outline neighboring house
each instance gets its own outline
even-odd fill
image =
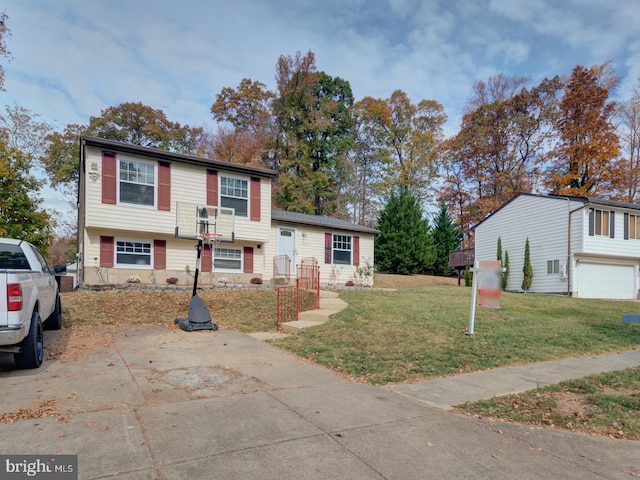
[[[530,244],[530,256],[533,269],[533,282],[530,292],[567,294],[583,298],[638,299],[640,254],[640,205],[594,198],[552,195],[542,195],[521,193],[498,209],[475,227],[475,261],[496,260],[498,236],[501,238],[503,252],[508,251],[510,268],[507,290],[520,292],[523,277],[524,251],[527,237]]]
[[[315,257],[319,263],[323,283],[330,283],[332,265],[340,266],[340,279],[352,278],[361,258],[373,259],[373,238],[378,231],[323,217],[276,212],[272,221],[271,198],[271,182],[277,175],[275,171],[180,154],[92,137],[82,137],[80,143],[80,171],[78,201],[78,284],[124,283],[136,277],[143,283],[165,284],[167,278],[176,277],[179,283],[192,284],[196,261],[196,241],[176,237],[177,203],[235,208],[235,222],[232,241],[218,243],[213,250],[206,244],[202,251],[199,284],[215,283],[222,276],[235,283],[249,283],[254,276],[269,282],[274,276],[274,255],[286,253],[293,257],[293,265],[306,257]],[[324,237],[332,234],[331,253],[326,248]],[[293,235],[288,245],[285,238],[287,230]],[[322,241],[318,242],[320,228]]]

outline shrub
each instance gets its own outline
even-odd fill
[[[127,279],[127,283],[141,283],[141,278],[136,275],[130,275]]]
[[[353,281],[351,280],[349,280],[345,282],[345,286],[349,287],[353,287],[355,285]]]
[[[170,285],[174,285],[178,283],[178,278],[176,277],[170,277],[166,279],[166,283]]]
[[[253,277],[255,278],[251,278],[250,283],[253,284],[260,285],[264,282],[263,281],[262,279],[258,277]]]

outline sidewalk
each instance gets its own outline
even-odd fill
[[[423,381],[415,384],[405,384],[389,385],[385,387],[391,392],[408,397],[438,408],[448,410],[456,405],[529,390],[567,380],[605,372],[640,366],[640,350],[630,350],[625,352],[572,358],[561,360],[530,364],[521,366],[502,368]]]

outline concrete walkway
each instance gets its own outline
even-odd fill
[[[394,393],[414,399],[429,405],[448,410],[454,406],[467,402],[471,402],[509,394],[518,393],[567,380],[579,378],[594,374],[640,366],[640,350],[631,350],[623,352],[571,358],[562,360],[537,363],[514,367],[502,368],[423,381],[418,383],[387,385],[386,389]]]
[[[320,308],[315,310],[306,311],[300,312],[298,321],[283,322],[282,326],[283,330],[288,333],[297,333],[303,330],[326,323],[338,312],[348,307],[348,304],[339,298],[339,293],[335,291],[325,290],[320,290]]]

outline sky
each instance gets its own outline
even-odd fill
[[[5,69],[4,105],[20,105],[61,130],[69,123],[87,124],[91,116],[99,116],[103,109],[126,102],[139,102],[164,111],[170,121],[216,129],[209,109],[223,87],[237,87],[243,78],[251,78],[275,90],[275,68],[278,57],[313,51],[318,71],[349,81],[356,101],[366,96],[388,98],[395,89],[404,90],[415,104],[424,98],[441,102],[448,117],[444,134],[455,134],[475,83],[499,74],[530,77],[530,87],[556,75],[568,76],[575,65],[591,66],[609,61],[621,80],[615,98],[628,99],[640,73],[640,0],[300,0],[5,0],[4,6],[12,36],[6,41],[13,60],[0,59]],[[61,198],[46,191],[46,201],[60,208]]]

